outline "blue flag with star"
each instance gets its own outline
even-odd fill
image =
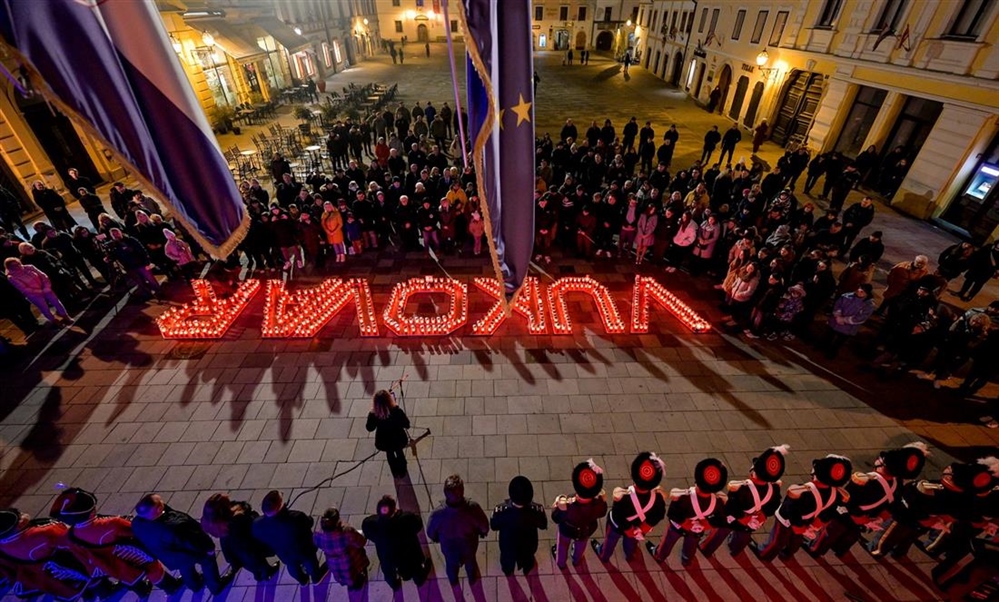
[[[530,0],[463,0],[463,12],[468,58],[467,78],[470,136],[480,192],[485,201],[484,214],[495,245],[491,248],[509,292],[519,288],[528,272],[534,241],[535,140],[531,19]]]

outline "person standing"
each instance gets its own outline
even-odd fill
[[[742,135],[737,124],[733,123],[731,127],[724,134],[721,141],[721,154],[719,158],[720,165],[724,166],[731,163],[733,159],[734,153],[736,146],[742,139]],[[728,155],[728,163],[725,160],[726,152]]]
[[[277,573],[280,567],[278,563],[272,564],[268,558],[274,556],[273,550],[253,537],[252,526],[259,515],[247,501],[232,501],[227,494],[217,493],[209,497],[204,506],[201,521],[202,526],[207,533],[219,539],[223,555],[234,572],[244,568],[251,572],[258,583],[267,581]]]
[[[958,296],[965,302],[971,301],[981,290],[990,279],[999,277],[999,241],[991,245],[984,245],[972,253],[969,259],[964,281]]]
[[[623,546],[626,560],[630,561],[638,547],[639,542],[666,516],[666,502],[662,490],[658,487],[663,477],[665,469],[664,463],[655,453],[643,452],[636,456],[631,465],[631,475],[633,484],[626,488],[615,488],[613,494],[613,504],[607,520],[604,543],[600,543],[595,539],[591,539],[590,544],[601,561],[606,565],[620,540],[624,539]]]
[[[685,567],[689,566],[698,548],[701,534],[714,528],[724,526],[726,497],[719,493],[727,486],[728,470],[720,460],[708,458],[699,462],[695,468],[695,486],[688,489],[672,489],[670,493],[670,504],[667,513],[669,525],[659,545],[646,540],[645,547],[656,561],[661,564],[666,561],[677,541],[683,539],[681,554],[681,564]]]
[[[791,486],[775,514],[776,520],[767,540],[761,547],[754,542],[749,545],[761,560],[771,561],[779,555],[785,560],[790,559],[802,545],[807,534],[812,536],[836,515],[838,506],[846,500],[840,488],[848,482],[851,476],[852,464],[847,457],[830,454],[823,458],[812,460],[812,480],[806,484]]]
[[[77,225],[76,221],[68,211],[64,199],[54,190],[46,185],[40,180],[33,182],[32,189],[32,195],[35,203],[44,213],[50,224],[55,228],[61,230],[71,230],[73,226]]]
[[[196,593],[206,585],[212,595],[218,595],[232,582],[235,573],[231,568],[220,576],[216,556],[214,542],[197,521],[187,514],[173,509],[164,503],[160,495],[154,493],[145,495],[135,507],[136,516],[132,521],[132,532],[144,549],[168,568],[179,571],[185,586]],[[196,568],[202,569],[200,575]]]
[[[554,500],[551,514],[552,522],[557,525],[556,543],[551,548],[551,553],[559,569],[565,569],[570,545],[573,549],[572,560],[574,566],[578,566],[585,552],[588,541],[598,527],[598,520],[607,515],[608,507],[603,490],[603,469],[590,459],[578,464],[574,469],[572,475],[572,483],[576,495],[572,497],[561,495]]]
[[[703,166],[708,164],[713,153],[717,146],[722,140],[722,136],[717,126],[712,126],[712,128],[705,134],[702,155],[700,161]]]
[[[425,45],[425,52],[426,58],[429,58],[430,56],[430,46],[429,42],[426,42]]]
[[[709,94],[709,101],[705,109],[709,112],[713,114],[721,99],[721,92],[720,87],[716,86]]]
[[[445,500],[431,514],[427,528],[427,536],[434,542],[440,544],[442,553],[445,558],[445,568],[448,579],[452,587],[459,585],[459,570],[463,565],[471,585],[477,582],[480,576],[476,555],[480,538],[484,538],[489,533],[489,521],[479,504],[465,497],[464,492],[464,482],[458,474],[452,474],[444,481],[444,490]]]
[[[310,577],[313,584],[318,584],[328,573],[329,567],[324,564],[321,566],[318,559],[318,550],[312,538],[313,519],[303,512],[287,508],[280,492],[273,490],[265,495],[261,504],[263,515],[256,518],[252,526],[253,537],[273,549],[280,560],[285,564],[290,575],[303,586],[308,585]]]
[[[774,515],[781,502],[781,480],[786,464],[785,457],[790,448],[786,444],[769,448],[757,457],[753,459],[748,480],[729,482],[727,499],[724,509],[725,518],[724,525],[717,527],[702,542],[700,546],[701,553],[708,559],[727,539],[730,555],[735,557],[742,553],[752,540],[752,534],[762,526],[768,518]]]
[[[9,257],[4,262],[7,280],[32,304],[37,307],[43,316],[50,322],[69,323],[70,319],[64,306],[53,290],[51,280],[48,275],[32,265],[24,265],[19,258]],[[54,317],[50,307],[56,311]]]
[[[113,258],[120,263],[130,281],[136,286],[138,291],[150,297],[158,297],[160,293],[160,286],[149,267],[150,259],[145,247],[136,239],[123,233],[118,227],[109,229],[110,237],[110,253]]]
[[[538,530],[547,529],[547,517],[542,506],[533,502],[534,486],[526,476],[518,475],[511,480],[508,489],[509,498],[495,507],[490,522],[490,528],[499,533],[500,560],[501,568],[506,576],[512,576],[515,569],[520,568],[526,576],[536,565],[536,554],[538,547]]]
[[[95,231],[99,231],[100,228],[99,219],[100,214],[107,213],[102,201],[97,195],[83,187],[79,187],[77,199],[91,221]]]
[[[409,443],[408,430],[411,422],[405,412],[396,404],[394,396],[390,391],[380,390],[374,394],[372,409],[367,418],[366,427],[367,432],[375,432],[375,448],[386,453],[387,459],[392,475],[396,478],[404,478],[407,474],[407,463],[404,452]]]
[[[366,538],[354,528],[341,520],[339,509],[332,505],[324,513],[320,521],[320,530],[315,533],[313,538],[316,546],[324,552],[328,568],[334,581],[347,587],[348,591],[357,591],[367,583],[369,562],[365,549]]]
[[[765,118],[763,119],[759,125],[754,129],[754,134],[752,142],[753,147],[752,150],[754,154],[758,152],[760,148],[767,138],[769,127]]]
[[[394,591],[399,589],[403,581],[413,580],[418,587],[423,585],[432,566],[429,558],[425,556],[418,536],[424,527],[420,515],[399,509],[395,499],[389,495],[384,495],[376,504],[376,513],[365,518],[362,523],[362,532],[367,539],[374,543],[381,566],[384,579]]]
[[[0,509],[0,556],[3,570],[0,574],[0,581],[5,577],[16,584],[15,592],[21,597],[26,598],[47,594],[66,600],[77,600],[89,585],[89,576],[84,574],[84,569],[74,557],[63,552],[67,544],[68,528],[66,524],[48,519],[35,519],[15,508]]]

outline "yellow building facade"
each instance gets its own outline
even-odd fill
[[[890,203],[899,210],[936,223],[980,243],[999,237],[999,46],[999,3],[986,0],[950,0],[942,3],[913,0],[804,0],[796,2],[644,2],[640,9],[638,38],[643,55],[641,65],[706,105],[714,88],[720,89],[719,111],[749,130],[766,117],[771,127],[771,140],[783,145],[805,144],[814,152],[836,151],[851,159],[872,145],[882,157],[897,147],[908,161],[908,172]]]

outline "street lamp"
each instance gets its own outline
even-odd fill
[[[774,78],[779,70],[777,67],[769,67],[764,66],[769,62],[769,55],[766,49],[763,49],[756,57],[756,62],[764,79],[769,80]]]

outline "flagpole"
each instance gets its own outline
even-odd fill
[[[454,56],[453,44],[448,7],[448,0],[442,0],[443,15],[445,20],[446,36],[455,102],[455,115],[457,118],[458,131],[461,149],[461,153],[464,167],[468,167],[467,147],[463,121],[461,117],[461,106],[457,80],[456,67]]]

